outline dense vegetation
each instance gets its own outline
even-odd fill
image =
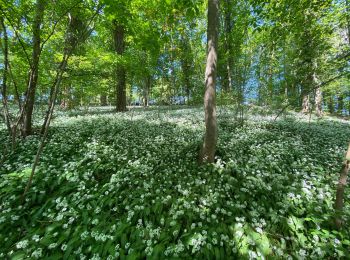
[[[203,113],[198,109],[183,108],[173,110],[163,109],[146,111],[138,110],[120,114],[98,110],[83,114],[78,113],[62,114],[56,118],[35,179],[24,204],[18,207],[18,201],[24,189],[39,139],[33,136],[21,142],[17,151],[6,160],[1,171],[0,254],[19,259],[25,256],[40,258],[53,257],[58,259],[75,257],[80,259],[86,256],[103,259],[127,256],[138,259],[148,256],[155,258],[214,258],[247,257],[293,257],[308,258],[349,257],[349,228],[340,232],[332,229],[333,204],[339,168],[350,132],[349,122],[327,119],[308,122],[308,118],[295,119],[295,114],[273,123],[270,116],[250,115],[244,126],[237,125],[234,120],[232,108],[226,108],[221,111],[219,118],[220,131],[218,149],[218,157],[215,164],[199,166],[194,159],[201,140]],[[347,202],[344,217],[349,220],[350,206]],[[350,195],[348,190],[345,195],[348,201]]]
[[[0,101],[0,259],[174,259],[209,259],[350,258],[350,194],[346,187],[350,163],[350,0],[311,0],[206,0],[0,0]]]

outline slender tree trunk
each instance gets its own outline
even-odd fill
[[[8,37],[3,17],[1,17],[0,20],[1,25],[3,33],[3,40],[4,44],[3,49],[4,63],[3,69],[2,90],[1,92],[2,96],[2,100],[4,113],[4,117],[6,125],[10,134],[12,133],[11,128],[11,121],[9,113],[8,105],[7,92],[7,79],[9,66],[9,62],[8,53],[9,55],[8,48]]]
[[[316,114],[318,117],[322,117],[323,115],[322,102],[323,104],[322,97],[322,92],[321,88],[317,88],[316,90],[315,97],[315,104]]]
[[[334,208],[337,214],[335,221],[336,226],[339,230],[342,226],[343,222],[340,216],[343,210],[344,204],[344,192],[347,182],[348,175],[350,166],[350,142],[348,148],[341,170],[338,184],[337,188],[335,204],[334,203]]]
[[[8,67],[8,71],[11,78],[12,83],[13,83],[15,94],[15,101],[17,101],[19,108],[20,112],[22,108],[22,104],[18,89],[18,85],[13,75],[10,64],[9,62]]]
[[[100,97],[100,105],[103,106],[107,106],[107,95],[105,94],[101,94]]]
[[[302,96],[302,113],[307,114],[310,112],[310,98],[309,94],[303,93]]]
[[[337,110],[337,114],[341,116],[343,114],[344,106],[344,98],[343,93],[340,93],[338,96],[338,103]]]
[[[331,93],[330,93],[327,99],[327,104],[328,112],[331,114],[335,113],[334,112],[334,106],[333,97]]]
[[[122,112],[126,111],[126,70],[123,64],[119,63],[117,66],[116,73],[117,80],[116,93],[116,108],[117,112]],[[125,46],[124,38],[125,34],[125,30],[123,25],[117,24],[115,20],[114,23],[113,34],[114,40],[114,44],[115,50],[118,55],[122,56],[124,52]]]
[[[63,77],[63,74],[67,65],[69,56],[70,55],[68,52],[67,48],[64,50],[68,53],[64,53],[64,55],[57,72],[56,71],[56,76],[54,82],[51,87],[50,89],[50,93],[48,109],[46,112],[45,118],[41,128],[41,134],[44,134],[46,126],[50,116],[50,108],[55,106],[54,102],[56,102],[55,90],[56,88],[58,89]]]
[[[217,62],[217,56],[219,21],[219,0],[208,0],[208,17],[207,40],[207,47],[208,49],[205,78],[205,82],[206,86],[204,99],[205,117],[205,123],[206,129],[204,138],[204,142],[200,152],[199,162],[203,163],[210,163],[214,162],[217,140],[217,133],[216,102],[216,84]]]
[[[69,101],[69,88],[68,86],[64,86],[63,89],[62,94],[62,98],[60,106],[63,109],[69,109],[70,106]]]
[[[151,76],[148,75],[146,78],[145,83],[145,87],[143,92],[144,106],[147,107],[149,106],[149,97],[151,86]]]
[[[321,88],[322,87],[317,87],[315,93],[315,108],[317,117],[322,117],[323,115],[323,110],[322,106],[323,102],[323,94]],[[314,72],[313,79],[313,84],[317,86],[318,84],[319,86],[319,81],[316,75],[316,72]]]
[[[191,65],[192,59],[193,59],[191,46],[190,46],[188,37],[185,35],[186,36],[181,35],[182,47],[183,50],[181,58],[181,65],[183,77],[183,83],[186,97],[188,102],[190,97],[190,92],[192,88],[191,77],[193,73]]]
[[[40,34],[41,30],[41,26],[44,14],[45,2],[47,1],[41,0],[36,0],[36,12],[33,24],[32,32],[33,30],[33,36],[32,40],[33,44],[32,61],[29,76],[28,86],[26,95],[25,112],[24,116],[22,133],[24,137],[29,136],[32,132],[32,119],[33,111],[35,100],[35,95],[37,86],[39,70],[39,62],[41,51],[41,38]]]
[[[347,20],[347,27],[348,41],[349,47],[350,45],[350,0],[346,0],[346,12],[347,18],[346,16]]]
[[[226,0],[225,3],[225,15],[224,19],[225,35],[224,47],[225,51],[226,61],[226,68],[224,78],[223,87],[223,91],[227,93],[232,90],[232,81],[231,70],[233,66],[232,65],[233,61],[232,60],[231,39],[232,27],[231,10],[232,6],[231,4],[231,0]]]

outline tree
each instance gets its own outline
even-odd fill
[[[217,128],[216,105],[216,84],[217,62],[218,35],[219,25],[219,0],[208,0],[208,13],[207,36],[207,58],[205,76],[205,93],[204,98],[205,120],[205,125],[206,129],[205,131],[204,142],[200,152],[199,159],[201,163],[210,163],[214,162],[217,140],[217,136],[218,132]]]
[[[344,193],[347,181],[349,171],[350,167],[350,142],[348,146],[348,147],[343,163],[340,173],[339,180],[337,188],[336,197],[335,201],[334,208],[337,214],[339,214],[342,212],[344,205]],[[342,219],[338,216],[337,216],[335,220],[335,224],[338,229],[342,227],[343,223]]]
[[[1,43],[1,45],[4,58],[3,74],[2,81],[2,89],[1,94],[3,106],[4,114],[4,120],[6,124],[9,131],[10,133],[11,131],[11,124],[8,107],[7,90],[7,80],[8,76],[9,60],[8,55],[9,57],[8,44],[8,39],[7,30],[3,17],[0,18],[0,23],[1,27],[0,32],[2,32],[3,36],[3,47]]]
[[[39,63],[41,52],[41,27],[44,15],[45,5],[45,0],[37,0],[35,10],[36,10],[35,17],[33,22],[32,29],[33,34],[32,39],[33,48],[32,53],[32,60],[31,60],[27,91],[26,96],[26,100],[24,108],[23,126],[22,131],[22,135],[25,137],[32,133],[32,118],[36,92],[38,80],[39,70]]]
[[[117,82],[116,91],[116,108],[117,112],[121,112],[126,111],[126,71],[124,65],[121,61],[117,66],[116,71],[116,78]],[[113,20],[113,31],[114,47],[117,54],[117,55],[121,56],[124,54],[125,46],[125,29],[124,25],[117,22],[117,20]]]

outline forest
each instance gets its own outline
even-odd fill
[[[350,259],[350,191],[348,184],[350,159],[350,0],[32,0],[0,0],[0,259],[307,259]]]

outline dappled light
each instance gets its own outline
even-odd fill
[[[345,255],[347,251],[346,235],[330,229],[333,202],[340,161],[350,132],[349,123],[337,121],[292,121],[293,116],[274,122],[261,116],[259,122],[248,120],[243,127],[226,120],[235,111],[227,109],[225,120],[219,121],[220,129],[218,149],[220,154],[214,165],[199,166],[194,159],[201,141],[201,124],[202,112],[197,109],[138,111],[131,122],[131,111],[117,116],[113,113],[89,115],[74,117],[57,117],[51,129],[49,140],[38,168],[37,176],[23,206],[15,206],[26,182],[26,172],[36,149],[32,148],[39,140],[36,136],[22,142],[18,151],[9,157],[1,171],[1,206],[4,210],[0,213],[1,229],[10,236],[0,237],[4,249],[15,245],[17,255],[36,254],[39,246],[62,256],[67,255],[66,247],[72,248],[71,254],[79,256],[97,252],[102,256],[121,256],[126,255],[158,257],[194,256],[199,257],[242,257],[281,256],[285,255],[323,257],[329,254]],[[18,237],[15,233],[29,225],[28,233]],[[289,248],[301,248],[292,254]],[[347,204],[345,218],[350,218]]]
[[[295,1],[231,0],[79,0],[33,1],[0,0],[0,259],[89,259],[94,260],[135,259],[350,259],[350,193],[349,189],[350,151],[350,0]]]

